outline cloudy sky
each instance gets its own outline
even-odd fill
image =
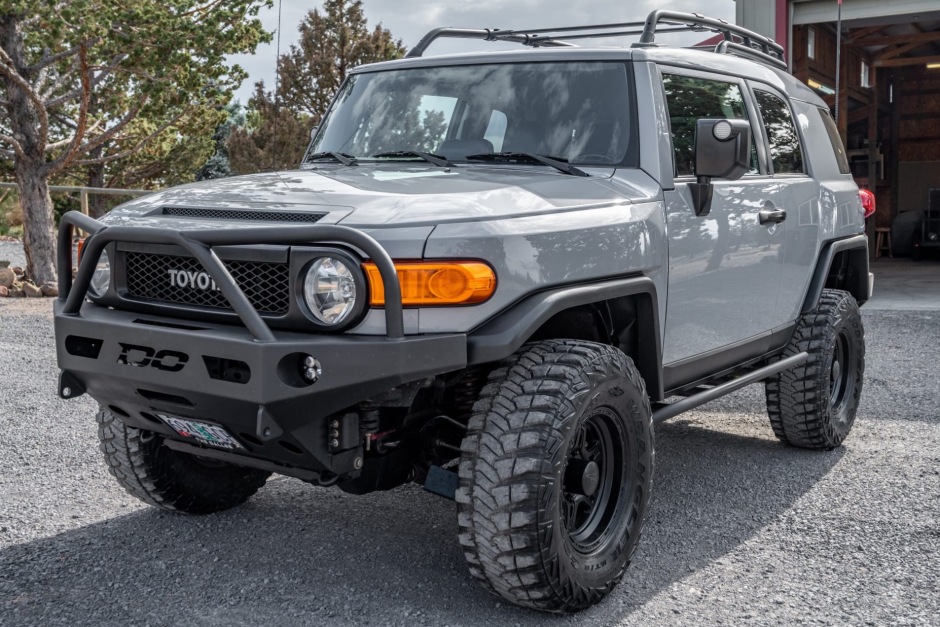
[[[379,22],[410,49],[427,31],[441,26],[516,29],[633,21],[641,21],[655,8],[701,13],[734,22],[735,0],[674,0],[665,2],[652,0],[506,0],[364,0],[364,11],[370,27]],[[249,78],[235,94],[244,104],[250,95],[255,81],[263,80],[268,89],[273,89],[276,52],[276,38],[272,44],[259,47],[255,55],[235,55],[231,58],[249,72]],[[286,51],[297,39],[297,26],[310,9],[323,7],[321,1],[282,0],[281,51]],[[427,54],[449,53],[491,47],[495,44],[475,41],[444,40],[432,45]],[[268,31],[277,30],[277,0],[274,9],[263,11],[260,17]],[[704,37],[692,34],[692,41],[675,39],[676,43],[693,43]]]

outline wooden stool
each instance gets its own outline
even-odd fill
[[[876,247],[875,258],[880,257],[882,252],[885,248],[885,240],[887,243],[887,251],[889,257],[893,258],[891,243],[891,227],[878,227],[875,229],[876,233]]]

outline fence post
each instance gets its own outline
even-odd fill
[[[80,193],[80,197],[81,213],[88,217],[89,214],[89,195],[87,190],[83,189]]]

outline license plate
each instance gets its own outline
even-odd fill
[[[162,414],[156,415],[182,437],[209,446],[231,450],[238,449],[244,450],[243,446],[221,426],[209,423]]]

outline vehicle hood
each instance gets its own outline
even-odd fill
[[[358,166],[325,168],[259,174],[206,181],[175,187],[128,202],[112,212],[108,222],[170,226],[162,214],[164,207],[175,207],[322,211],[327,214],[319,223],[361,227],[414,226],[493,219],[608,206],[648,200],[659,193],[656,183],[640,170],[621,170],[614,179],[610,169],[590,169],[590,178],[567,175],[546,167],[467,165],[450,168],[405,164],[364,164]],[[189,228],[205,222],[172,218],[175,228]]]

